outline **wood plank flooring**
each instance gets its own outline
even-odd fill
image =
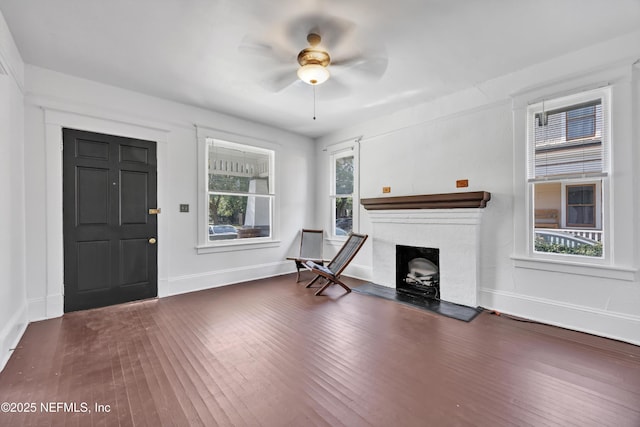
[[[549,326],[523,322],[483,312],[469,324],[366,295],[347,294],[333,285],[322,298],[295,282],[295,274],[189,294],[67,314],[61,318],[32,323],[0,376],[0,402],[37,406],[30,413],[0,412],[0,426],[188,426],[591,426],[640,427],[640,347]]]

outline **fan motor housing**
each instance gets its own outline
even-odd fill
[[[314,47],[310,47],[302,50],[298,55],[297,59],[299,64],[303,66],[310,64],[317,64],[326,67],[330,64],[330,58],[329,54],[325,51]]]

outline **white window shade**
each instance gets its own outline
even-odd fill
[[[528,181],[538,181],[563,178],[604,176],[608,173],[609,117],[607,98],[601,91],[597,94],[592,93],[576,97],[568,97],[550,102],[541,102],[529,107],[528,146]]]

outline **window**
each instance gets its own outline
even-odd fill
[[[266,149],[214,139],[206,139],[207,187],[207,213],[206,241],[213,243],[242,239],[263,239],[272,237],[272,224],[274,200],[273,180],[274,164],[274,151]]]
[[[571,109],[566,112],[566,130],[567,140],[582,139],[580,138],[594,137],[596,130],[596,105],[591,105],[583,107]]]
[[[604,89],[548,101],[530,106],[528,110],[528,179],[532,196],[533,252],[596,257],[602,257],[605,240],[603,198],[607,187],[609,148],[608,92]]]
[[[347,236],[354,228],[354,205],[357,209],[357,201],[355,196],[356,180],[356,158],[353,146],[348,149],[332,153],[331,158],[331,190],[330,194],[332,214],[332,228],[331,232],[332,236],[340,237]]]
[[[567,215],[566,222],[567,227],[595,227],[596,205],[595,201],[596,193],[596,184],[587,184],[585,185],[566,185],[566,211]]]

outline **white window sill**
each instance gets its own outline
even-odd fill
[[[628,281],[635,281],[637,269],[605,265],[591,264],[573,261],[545,259],[526,257],[512,256],[515,268],[521,268],[545,271],[596,277]]]
[[[282,241],[278,240],[262,240],[256,241],[256,239],[246,239],[247,241],[241,241],[245,239],[237,240],[223,241],[213,244],[196,245],[196,250],[198,255],[202,254],[230,252],[237,251],[242,251],[275,247],[279,247]]]

